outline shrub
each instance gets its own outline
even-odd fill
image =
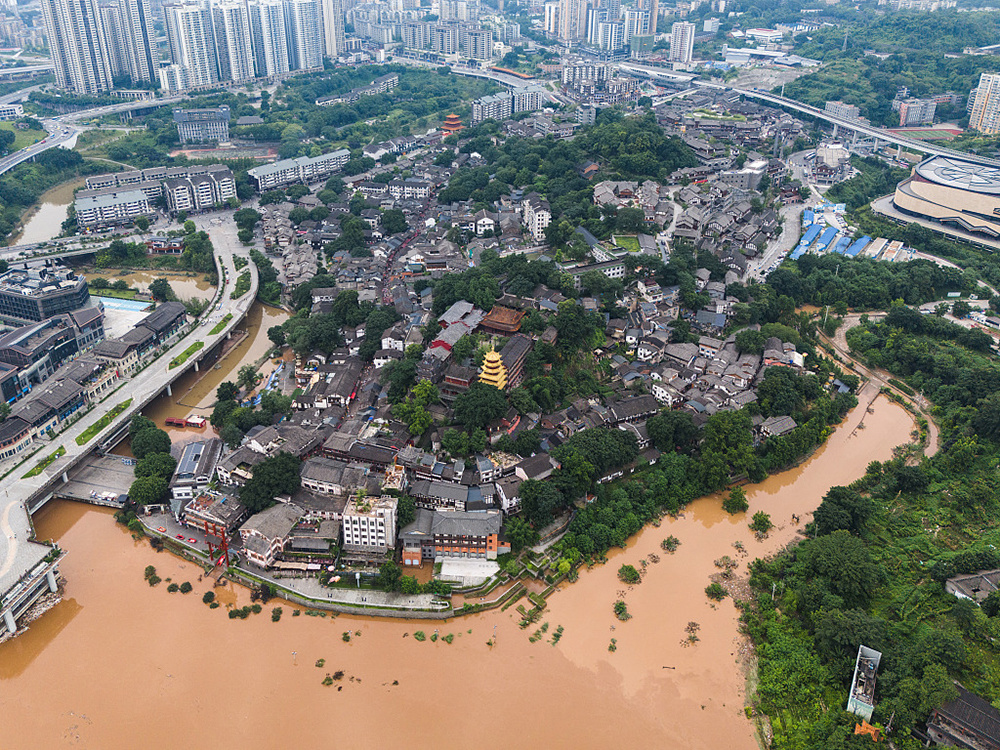
[[[716,581],[706,587],[705,592],[709,599],[716,601],[720,601],[726,597],[727,593],[724,587]]]
[[[213,603],[215,599],[215,593],[212,591],[206,591],[202,597],[202,601],[207,604]]]
[[[746,512],[749,506],[745,493],[741,487],[734,487],[730,492],[722,504],[723,509],[728,513],[732,515],[737,513]]]
[[[661,541],[661,548],[665,551],[673,553],[678,548],[680,543],[679,539],[672,535]]]
[[[148,580],[156,574],[156,570],[154,566],[149,565],[145,567],[144,575],[144,579]]]
[[[220,604],[216,601],[212,601],[209,605],[210,609],[212,609],[219,608]]]
[[[342,634],[342,640],[345,642],[350,642],[351,638],[351,635],[350,631],[344,631]]]
[[[160,583],[163,580],[154,573],[154,574],[148,577],[147,580],[150,586],[154,587]]]
[[[622,565],[618,571],[618,576],[621,581],[627,584],[638,584],[641,580],[641,576],[637,569],[631,565]]]
[[[180,588],[178,584],[174,583],[170,583],[167,588],[168,593],[173,593],[177,592]]]
[[[191,592],[193,588],[190,582],[185,581],[180,585],[179,589],[182,594],[186,594]]]
[[[315,663],[316,668],[321,668],[326,665],[325,664],[325,659],[321,658],[322,659],[318,659]]]
[[[768,514],[762,511],[758,511],[754,515],[749,527],[759,535],[765,535],[773,528],[773,524]]]
[[[253,604],[251,608],[250,608],[253,613],[257,614],[261,613],[262,609],[261,605],[259,604]]]
[[[271,618],[273,622],[278,622],[282,616],[283,610],[280,606],[272,609]]]
[[[423,642],[426,638],[426,634],[422,631],[416,631],[413,635],[414,639],[418,641]]]
[[[617,618],[621,621],[626,621],[632,617],[628,611],[625,602],[621,600],[617,600],[614,605],[614,612]]]

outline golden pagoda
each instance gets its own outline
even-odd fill
[[[449,114],[440,128],[449,135],[456,133],[464,127],[460,120],[458,115],[454,114]]]
[[[491,348],[485,355],[479,376],[479,381],[493,386],[502,391],[506,389],[507,385],[507,371],[502,361],[500,354]]]

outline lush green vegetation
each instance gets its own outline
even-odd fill
[[[111,423],[120,413],[129,407],[132,402],[131,397],[125,401],[115,406],[110,410],[96,422],[81,433],[76,439],[77,445],[84,445],[92,439]]]
[[[209,335],[215,335],[221,332],[232,318],[232,313],[227,313],[211,330]]]
[[[241,273],[237,279],[233,290],[230,295],[231,299],[238,299],[244,295],[249,291],[252,281],[252,277],[250,272],[245,270]]]
[[[14,135],[13,141],[8,144],[1,144],[5,150],[12,152],[18,150],[35,143],[45,138],[47,134],[45,130],[41,128],[30,127],[27,129],[20,129],[16,127],[17,123],[13,122],[1,122],[0,129]],[[8,140],[9,138],[0,138],[0,140]]]
[[[64,447],[60,446],[58,449],[44,458],[37,462],[35,466],[25,474],[23,476],[25,479],[36,476],[39,474],[61,456],[65,455],[66,451]]]
[[[297,456],[286,452],[282,452],[268,458],[254,467],[252,476],[240,490],[239,495],[241,503],[253,514],[273,505],[277,496],[294,494],[300,487],[301,481],[299,476],[301,461]]]
[[[862,310],[884,310],[890,308],[894,300],[901,299],[907,304],[917,305],[944,298],[948,292],[975,290],[975,276],[964,274],[955,268],[944,268],[930,261],[918,260],[905,263],[885,263],[866,258],[852,258],[832,254],[820,256],[806,254],[793,263],[783,265],[768,277],[767,284],[780,299],[787,298],[794,301],[795,305],[810,304],[819,306],[830,305],[845,313],[847,307]]]
[[[861,107],[862,114],[879,126],[899,126],[898,114],[891,111],[891,102],[900,86],[907,86],[912,95],[922,97],[951,91],[962,97],[958,106],[939,105],[938,118],[960,120],[965,117],[964,98],[977,84],[981,73],[1000,71],[1000,60],[989,56],[960,56],[963,47],[993,44],[1000,29],[1000,20],[995,13],[958,13],[951,11],[930,13],[907,12],[877,13],[855,13],[841,25],[832,25],[795,37],[796,53],[823,60],[826,64],[820,69],[785,85],[785,95],[822,108],[826,100],[841,100]],[[885,60],[863,53],[867,48],[892,55]],[[847,49],[843,50],[845,30],[848,36]]]
[[[894,192],[897,184],[910,175],[908,170],[889,166],[877,158],[871,157],[852,157],[851,164],[861,173],[845,181],[831,186],[824,195],[832,201],[845,203],[849,211],[853,212],[877,198]]]
[[[609,179],[652,179],[665,181],[675,169],[698,164],[694,154],[679,138],[665,136],[652,114],[624,118],[618,109],[606,109],[601,112],[595,125],[584,129],[572,140],[509,138],[499,147],[493,144],[492,135],[497,129],[496,123],[489,121],[464,133],[460,151],[481,153],[490,167],[459,170],[438,197],[441,203],[472,199],[477,209],[488,205],[514,188],[537,191],[549,200],[553,212],[552,237],[546,236],[554,247],[571,238],[573,229],[581,223],[598,237],[605,238],[616,229],[615,214],[592,204],[593,185],[576,172],[579,165],[589,159],[601,165],[601,175]],[[632,227],[624,226],[621,231],[627,234]]]
[[[172,369],[183,364],[190,356],[204,347],[204,341],[197,341],[192,344],[181,353],[172,359],[169,364],[168,369]]]

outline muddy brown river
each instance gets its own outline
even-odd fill
[[[738,556],[732,544],[739,540],[751,554],[740,562],[777,551],[795,537],[794,512],[806,520],[829,487],[857,479],[871,460],[890,458],[893,446],[907,440],[914,423],[903,409],[879,397],[860,431],[861,410],[855,410],[819,451],[798,468],[747,488],[751,511],[768,511],[777,527],[763,543],[752,539],[745,516],[727,517],[717,496],[697,500],[680,517],[643,531],[605,565],[582,571],[579,581],[552,595],[540,623],[549,623],[545,638],[529,643],[535,625],[522,632],[514,608],[444,622],[291,616],[292,606],[275,601],[247,621],[227,619],[224,607],[212,611],[200,601],[209,584],[198,581],[200,568],[136,542],[103,510],[65,502],[51,503],[36,516],[38,537],[57,539],[68,552],[62,567],[67,583],[64,600],[19,637],[0,646],[0,744],[5,748],[209,747],[223,743],[250,748],[356,746],[463,748],[503,743],[512,747],[615,747],[756,749],[752,725],[744,713],[744,677],[736,610],[729,598],[714,606],[703,593],[719,556]],[[615,576],[620,563],[637,564],[653,552],[662,560],[649,566],[642,584],[627,589]],[[195,584],[192,594],[167,593],[165,582],[152,589],[143,581],[143,569],[152,563],[162,578]],[[454,633],[453,643],[414,640],[414,631]],[[622,591],[633,619],[618,623],[611,607]],[[219,589],[223,601],[249,603],[245,589]],[[675,555],[662,553],[660,541],[672,533],[682,542]],[[699,643],[684,647],[684,626],[699,623]],[[267,614],[275,603],[285,608],[277,624]],[[324,687],[323,676],[340,671],[342,678]],[[549,643],[558,625],[565,629],[556,646]],[[345,644],[343,631],[361,632]],[[617,639],[617,652],[607,651],[611,638]],[[496,630],[496,646],[486,645]]]

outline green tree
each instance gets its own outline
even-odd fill
[[[169,479],[172,475],[178,462],[168,453],[149,453],[136,463],[134,473],[134,477],[139,478],[149,476],[158,476]]]
[[[380,566],[378,575],[375,582],[376,587],[388,592],[394,592],[399,591],[401,583],[403,577],[401,568],[395,562],[387,561]]]
[[[134,219],[134,224],[139,231],[144,233],[149,229],[150,223],[148,217],[144,216],[139,216]]]
[[[161,476],[151,475],[138,478],[134,480],[128,492],[129,500],[139,506],[158,504],[168,496],[168,481]]]
[[[157,278],[150,283],[149,287],[149,291],[153,299],[157,301],[168,301],[176,298],[174,293],[168,281],[164,278]]]
[[[129,426],[129,435],[130,439],[135,437],[138,433],[148,429],[157,429],[156,423],[152,420],[140,414],[136,414],[130,421]]]
[[[277,495],[292,495],[301,487],[300,472],[301,460],[296,456],[286,452],[282,452],[266,459],[255,467],[252,476],[240,490],[239,494],[240,500],[251,513],[257,513],[273,504]]]
[[[526,547],[532,546],[538,542],[539,538],[539,532],[531,527],[528,523],[521,519],[516,517],[512,517],[507,521],[505,531],[506,537],[510,541],[512,552],[516,554]]]
[[[747,511],[749,507],[745,492],[742,487],[733,487],[730,491],[728,495],[723,502],[722,506],[725,511],[731,515]]]
[[[735,337],[735,343],[738,353],[763,354],[766,338],[760,330],[745,329],[738,332]]]
[[[408,225],[405,219],[403,212],[399,209],[389,209],[382,212],[382,225],[387,235],[392,235],[404,232],[408,229]]]
[[[171,441],[166,432],[157,428],[152,428],[143,430],[134,436],[131,441],[131,446],[133,455],[140,460],[150,454],[161,453],[169,453],[171,445]]]
[[[774,527],[769,514],[762,511],[758,511],[753,516],[750,528],[758,534],[766,534]]]
[[[490,385],[477,381],[471,385],[468,391],[455,399],[454,406],[455,419],[469,430],[476,428],[485,429],[492,422],[505,414],[508,407],[506,399],[502,391]]]
[[[405,495],[398,499],[397,506],[397,521],[400,529],[404,528],[409,525],[415,520],[416,514],[416,506],[413,498]]]
[[[239,392],[239,387],[234,383],[230,381],[224,381],[216,388],[216,397],[218,401],[226,401],[235,400]]]
[[[237,381],[240,387],[249,392],[255,388],[258,380],[258,371],[251,365],[243,365],[238,372]]]

